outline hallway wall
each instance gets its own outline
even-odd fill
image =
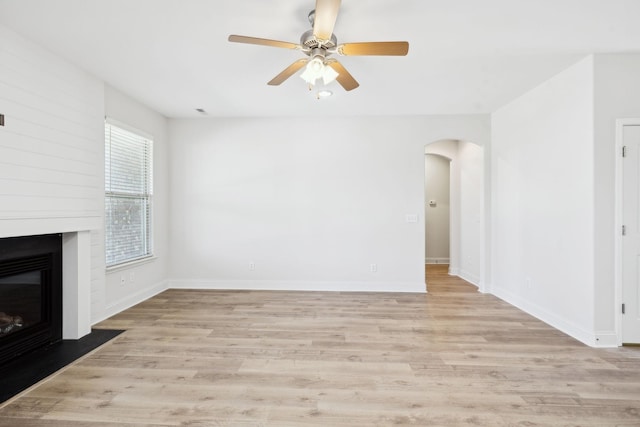
[[[592,270],[594,247],[593,189],[594,181],[594,129],[593,58],[587,58],[492,114],[491,179],[492,197],[492,275],[491,292],[588,344],[595,345],[594,326],[594,275]]]
[[[425,264],[449,264],[450,218],[450,159],[434,154],[425,154],[425,161],[425,244]],[[430,201],[436,202],[430,205]]]

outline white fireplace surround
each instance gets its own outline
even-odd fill
[[[0,220],[0,237],[15,237],[32,235],[63,233],[63,339],[78,339],[90,333],[91,329],[91,231],[100,228],[102,219],[98,217],[84,217],[82,218],[69,218],[49,219],[45,221],[41,219],[6,219]]]

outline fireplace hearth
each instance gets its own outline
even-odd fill
[[[62,340],[62,234],[44,235],[4,238],[0,240],[0,366],[24,354]]]

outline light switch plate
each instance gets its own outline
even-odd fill
[[[416,214],[407,214],[406,217],[406,222],[409,223],[417,223],[418,221],[418,215]]]

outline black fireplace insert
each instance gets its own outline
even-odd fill
[[[44,235],[4,238],[0,239],[0,366],[21,355],[62,340],[62,234]]]

